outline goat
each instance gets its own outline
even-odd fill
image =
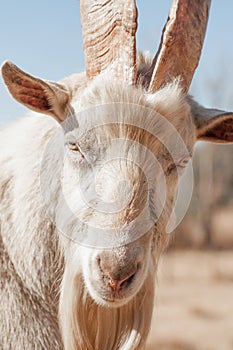
[[[225,143],[233,141],[233,113],[202,107],[186,94],[199,60],[207,23],[210,1],[173,0],[170,15],[164,30],[159,50],[154,59],[144,54],[136,54],[135,39],[137,24],[137,12],[134,0],[116,0],[112,1],[80,0],[86,67],[86,73],[76,74],[57,83],[38,79],[24,72],[7,60],[2,67],[3,79],[11,95],[34,112],[1,131],[0,143],[1,155],[0,191],[1,205],[0,247],[1,253],[0,343],[2,349],[133,350],[144,349],[150,327],[153,304],[155,275],[159,257],[169,241],[168,227],[173,211],[178,180],[183,176],[192,156],[194,145],[197,140]]]

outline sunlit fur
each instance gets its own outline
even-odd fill
[[[170,213],[177,179],[173,177],[167,177],[167,186],[168,192],[167,205],[155,231],[148,234],[149,247],[145,253],[143,259],[147,265],[145,272],[138,283],[144,280],[139,292],[124,305],[117,308],[110,304],[108,308],[92,290],[94,281],[99,276],[93,275],[94,266],[88,269],[88,265],[95,261],[95,255],[101,253],[93,249],[83,248],[66,245],[66,249],[68,257],[65,268],[65,272],[62,284],[62,291],[60,301],[60,319],[65,347],[67,349],[89,349],[93,347],[104,350],[111,349],[142,349],[149,331],[151,312],[153,303],[154,283],[157,261],[161,252],[165,247],[169,237],[162,232],[165,228],[166,216]],[[104,86],[103,77],[98,77],[83,93],[77,102],[76,109],[89,108],[93,106],[107,104],[113,102],[122,102],[131,103],[152,108],[167,118],[180,133],[191,153],[194,142],[194,130],[189,114],[189,108],[177,83],[170,85],[153,95],[145,94],[139,86],[138,89],[110,84]],[[149,135],[141,130],[131,129],[120,133],[126,137],[141,140],[147,147],[151,147],[156,156],[163,158],[161,146]],[[77,272],[77,264],[78,256],[80,256],[81,270]],[[134,118],[146,119],[144,115],[132,116],[132,123]],[[106,127],[104,131],[108,134],[114,134],[114,130],[110,130]],[[161,159],[162,164],[166,169],[167,159]],[[131,255],[135,247],[133,245]],[[115,170],[118,174],[120,169]],[[111,332],[107,331],[110,326]],[[127,106],[124,112],[127,113]]]
[[[0,143],[0,155],[1,171],[0,175],[1,225],[0,257],[2,279],[0,305],[0,343],[3,348],[30,349],[63,349],[58,323],[60,327],[65,350],[130,350],[143,349],[149,329],[153,304],[155,275],[159,256],[167,244],[169,237],[164,231],[171,210],[177,179],[176,175],[167,177],[167,201],[156,228],[132,244],[132,251],[128,250],[128,254],[133,253],[137,246],[143,247],[140,252],[144,271],[135,282],[134,289],[117,304],[104,302],[94,286],[102,281],[95,271],[95,259],[97,252],[93,249],[74,243],[58,232],[55,226],[56,218],[52,224],[46,212],[40,190],[40,178],[46,173],[46,186],[53,189],[48,198],[51,208],[50,218],[57,211],[62,210],[62,206],[59,202],[58,190],[60,182],[59,164],[60,150],[64,145],[54,143],[50,153],[43,154],[47,144],[60,127],[52,118],[33,113],[10,126],[1,132]],[[191,119],[189,107],[177,81],[153,94],[146,93],[142,87],[127,87],[108,78],[108,74],[98,77],[86,87],[85,76],[81,73],[63,81],[70,90],[72,96],[71,103],[76,113],[94,106],[122,102],[143,106],[158,112],[174,125],[179,132],[191,155],[195,139],[195,129]],[[100,131],[109,139],[115,134],[129,137],[134,140],[143,141],[144,145],[151,148],[161,162],[165,171],[168,164],[162,144],[155,141],[147,132],[134,128],[128,129],[123,126],[117,131],[108,126]],[[64,178],[64,185],[69,186],[69,174],[72,170],[65,161]],[[124,109],[117,120],[124,123]],[[117,253],[122,259],[126,259],[123,249]],[[47,173],[46,167],[48,163],[53,171]],[[145,116],[140,114],[136,117],[142,120]],[[119,171],[120,166],[116,165],[115,172]],[[135,207],[141,206],[137,202],[135,198]],[[43,155],[43,169],[40,168]]]

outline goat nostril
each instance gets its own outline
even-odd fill
[[[135,273],[135,272],[130,275],[124,278],[120,279],[121,278],[117,279],[112,278],[110,274],[109,275],[109,280],[110,278],[109,285],[114,288],[117,287],[121,287],[125,284],[127,283],[127,284],[131,283],[132,279],[133,280]]]
[[[131,269],[131,272],[126,269],[124,270],[120,269],[117,272],[115,268],[112,272],[109,266],[105,266],[103,262],[102,263],[101,258],[98,257],[97,262],[104,282],[107,286],[111,288],[114,293],[117,293],[124,288],[126,288],[131,284],[134,279],[135,275],[139,269],[140,267],[138,263],[134,270]]]

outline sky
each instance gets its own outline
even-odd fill
[[[78,0],[42,0],[38,1],[20,0],[2,1],[0,12],[0,64],[8,58],[21,68],[32,75],[49,80],[58,80],[75,72],[79,72],[85,70],[82,43]],[[233,1],[227,0],[212,0],[210,15],[205,41],[199,66],[196,72],[190,91],[198,101],[204,105],[226,109],[233,109],[233,22],[232,18],[233,8]],[[138,21],[137,46],[138,50],[147,50],[156,53],[164,24],[168,16],[171,0],[138,0],[137,4],[139,15]],[[10,97],[1,79],[0,80],[0,124],[17,119],[26,113],[27,109],[19,104]]]

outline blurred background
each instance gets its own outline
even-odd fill
[[[162,258],[158,275],[156,304],[152,329],[147,350],[233,350],[233,145],[222,146],[205,143],[198,143],[194,158],[195,185],[189,210],[181,225],[177,228],[168,251]],[[21,1],[12,0],[1,3],[0,20],[0,63],[9,58],[23,69],[36,76],[50,80],[57,80],[72,73],[84,70],[84,64],[79,13],[79,5],[77,0]],[[216,107],[220,109],[233,110],[233,2],[225,0],[219,1],[213,0],[205,42],[200,62],[193,81],[190,92],[198,101],[208,107]],[[139,24],[137,39],[138,50],[150,50],[153,54],[157,50],[162,30],[169,12],[171,0],[160,1],[138,0]],[[11,99],[1,81],[0,86],[0,121],[1,125],[14,121],[25,114],[27,110]]]

